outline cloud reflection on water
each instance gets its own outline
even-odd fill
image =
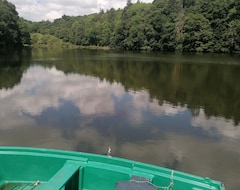
[[[193,127],[200,127],[207,131],[210,135],[216,135],[217,132],[219,136],[223,136],[230,139],[236,140],[240,139],[240,125],[236,126],[234,126],[234,121],[231,119],[226,119],[222,117],[218,117],[212,116],[208,118],[205,114],[203,109],[200,109],[199,113],[197,116],[193,116],[191,123]]]
[[[79,110],[81,115],[86,116],[90,116],[94,115],[95,117],[117,115],[116,105],[123,101],[125,105],[121,107],[124,111],[129,123],[142,124],[144,117],[146,111],[151,113],[157,117],[164,115],[167,116],[174,116],[188,110],[187,107],[178,106],[174,106],[167,102],[163,102],[161,106],[156,99],[151,99],[147,90],[125,92],[124,86],[119,83],[114,82],[112,83],[93,77],[75,74],[66,74],[58,70],[54,67],[50,68],[46,68],[39,66],[31,66],[24,74],[21,80],[21,83],[15,86],[11,89],[1,89],[0,94],[1,110],[0,114],[1,124],[0,129],[7,129],[19,126],[26,126],[34,125],[34,117],[27,117],[26,114],[33,116],[40,116],[45,109],[52,108],[59,109],[62,105],[61,100],[71,101]],[[240,133],[239,126],[233,127],[233,121],[225,119],[221,117],[215,118],[213,117],[207,118],[202,109],[197,116],[193,116],[191,122],[192,126],[197,126],[209,132],[214,131],[226,137],[235,139],[240,137]],[[121,101],[128,96],[127,100]]]

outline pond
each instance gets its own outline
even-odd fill
[[[23,146],[52,148],[106,154],[110,146],[113,156],[131,159],[174,169],[218,180],[223,181],[227,189],[239,190],[240,184],[240,67],[240,55],[172,53],[160,53],[81,50],[43,49],[34,49],[11,53],[0,56],[0,146]]]

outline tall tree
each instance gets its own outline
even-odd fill
[[[189,14],[186,16],[184,28],[184,33],[183,50],[186,51],[193,51],[204,52],[211,51],[213,44],[212,45],[213,33],[210,24],[210,22],[201,14]]]
[[[127,7],[132,5],[132,1],[131,0],[127,0],[127,4],[126,5]]]
[[[29,31],[30,30],[28,22],[27,23],[24,19],[20,18],[19,20],[18,18],[18,24],[21,34],[21,41],[23,45],[31,45],[31,39]]]
[[[21,32],[18,25],[18,21],[19,17],[14,5],[5,0],[0,0],[0,47],[3,48],[18,47],[22,46],[21,37]]]

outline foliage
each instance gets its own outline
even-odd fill
[[[209,20],[205,18],[202,14],[195,14],[189,13],[185,18],[184,32],[183,49],[185,51],[196,51],[201,52],[212,51],[212,50],[213,42],[212,44],[213,33],[210,24]]]
[[[64,41],[60,39],[49,34],[32,33],[31,36],[32,46],[35,47],[42,47],[46,48],[48,47],[52,48],[53,47],[57,48],[64,47],[70,48],[75,47],[75,46],[69,43],[65,42],[62,42]]]
[[[123,49],[129,49],[133,50],[148,49],[149,47],[149,40],[153,38],[153,29],[149,22],[149,17],[145,17],[151,10],[152,5],[148,4],[138,3],[134,5],[130,4],[123,10],[122,16],[118,26],[117,26],[115,35],[113,40],[113,46]]]
[[[240,53],[240,38],[239,34],[240,26],[240,0],[154,0],[153,3],[142,3],[138,1],[132,4],[131,0],[126,0],[126,8],[115,10],[113,8],[105,12],[102,10],[98,13],[82,16],[75,17],[63,15],[62,18],[57,19],[52,22],[48,21],[20,23],[20,28],[25,37],[25,42],[22,38],[23,43],[28,42],[26,27],[32,33],[39,33],[52,35],[66,42],[82,46],[108,46],[112,48],[131,50],[145,50],[180,51],[203,52],[215,52],[236,53]],[[0,16],[5,15],[4,11]],[[7,2],[2,0],[0,2]]]
[[[23,20],[19,18],[19,17],[14,5],[5,0],[0,0],[0,49],[7,49],[11,48],[20,47],[24,44],[30,44],[29,37],[30,37],[29,32]]]
[[[19,20],[18,18],[18,24],[21,34],[21,43],[24,45],[31,45],[31,39],[29,31],[30,29],[29,30],[29,25],[24,19],[20,18]]]

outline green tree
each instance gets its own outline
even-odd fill
[[[46,21],[38,22],[29,22],[28,25],[32,33],[50,34],[64,41],[79,45],[87,46],[91,45],[102,46],[109,46],[116,48],[130,50],[140,50],[144,49],[158,51],[180,51],[219,52],[234,53],[239,52],[239,43],[240,39],[239,35],[240,5],[240,0],[154,0],[153,3],[142,3],[139,1],[133,4],[131,0],[127,0],[126,8],[117,10],[113,9],[93,14],[82,16],[72,17],[64,15],[53,22]],[[26,32],[28,27],[24,27],[20,24],[21,31]],[[0,23],[3,29],[4,24]]]
[[[21,32],[18,25],[18,21],[19,17],[14,5],[5,0],[0,0],[0,47],[5,48],[16,47],[20,47],[22,46],[21,37]]]
[[[227,42],[227,48],[229,52],[234,53],[240,53],[240,36],[239,38],[240,30],[240,20],[236,19],[234,20],[232,20],[229,24],[228,31],[225,33],[224,38],[228,40],[226,40]]]
[[[27,23],[24,19],[20,18],[18,21],[19,28],[21,33],[21,41],[23,45],[31,45],[31,39],[29,31],[30,30],[28,22]]]
[[[126,5],[127,7],[132,5],[132,1],[131,0],[127,0],[127,1]]]
[[[123,49],[133,50],[148,49],[150,48],[150,41],[153,37],[153,29],[150,23],[148,15],[151,9],[152,5],[151,4],[139,3],[135,3],[137,4],[132,4],[132,6],[125,7],[124,12],[123,10],[121,21],[119,24],[115,34],[115,45],[120,48]]]
[[[158,50],[171,51],[175,50],[176,46],[176,29],[175,25],[176,15],[176,10],[175,3],[176,2],[172,1],[155,0],[153,3],[154,7],[153,6],[153,10],[151,13],[150,21],[152,25],[155,32],[154,37],[155,40],[151,40],[151,45],[153,50]]]
[[[184,33],[183,50],[184,51],[193,51],[202,52],[211,51],[213,45],[212,42],[213,34],[210,23],[202,14],[191,14],[193,13],[189,14],[185,17]]]

